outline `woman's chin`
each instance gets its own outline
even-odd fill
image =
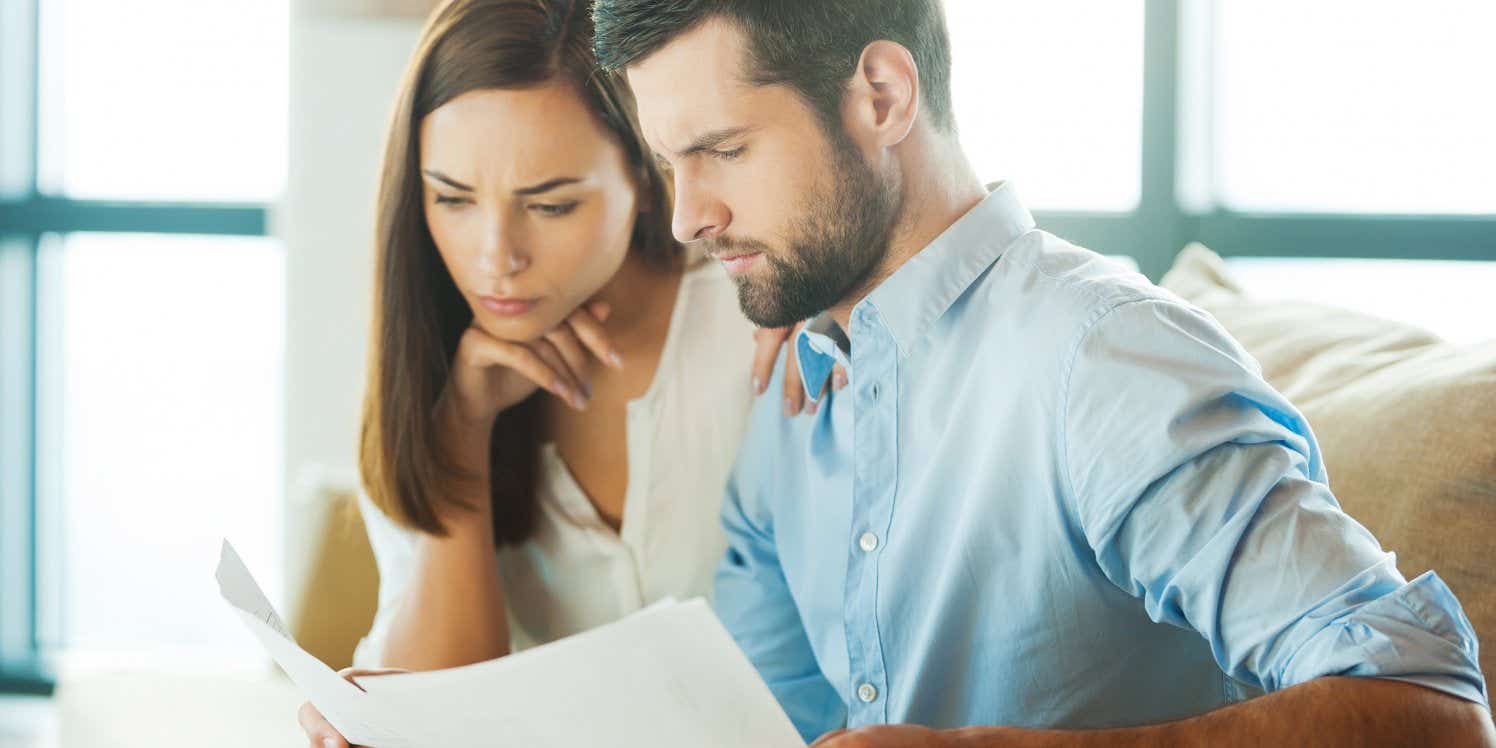
[[[547,314],[543,305],[523,315],[498,315],[481,310],[475,318],[479,327],[494,338],[510,342],[525,343],[538,341],[563,320],[551,319],[554,315]]]

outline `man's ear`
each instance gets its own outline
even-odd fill
[[[844,109],[844,119],[847,130],[854,140],[865,147],[886,148],[898,145],[908,137],[918,118],[921,100],[917,66],[910,52],[900,44],[885,39],[869,43],[862,52],[849,84]]]

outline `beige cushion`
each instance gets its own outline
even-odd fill
[[[307,577],[289,623],[293,636],[303,648],[335,670],[351,665],[354,648],[370,628],[377,607],[378,572],[354,493],[335,492],[322,497],[328,502],[327,510],[316,516],[319,524]]]
[[[1211,313],[1261,363],[1265,378],[1303,410],[1322,448],[1332,489],[1348,513],[1369,528],[1387,549],[1397,553],[1400,570],[1409,578],[1433,568],[1456,593],[1482,641],[1481,665],[1489,680],[1496,675],[1496,340],[1476,346],[1455,346],[1416,326],[1308,303],[1256,301],[1230,278],[1220,257],[1198,244],[1185,249],[1161,284]]]

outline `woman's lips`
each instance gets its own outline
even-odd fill
[[[503,298],[488,296],[482,296],[479,303],[489,311],[497,315],[510,317],[523,315],[531,311],[538,303],[540,299],[525,299]]]

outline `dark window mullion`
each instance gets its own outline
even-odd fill
[[[0,205],[0,227],[29,234],[85,232],[201,234],[206,235],[266,235],[268,208],[260,204],[210,204],[81,200],[49,196],[34,196],[23,202]]]
[[[1141,196],[1134,238],[1128,252],[1135,258],[1144,274],[1156,280],[1167,270],[1174,256],[1187,240],[1184,234],[1183,216],[1176,193],[1178,148],[1178,93],[1180,89],[1180,0],[1145,0],[1143,118],[1141,158],[1142,162]],[[1124,251],[1096,246],[1100,252]]]
[[[36,334],[38,235],[6,219],[0,207],[0,693],[49,693],[53,685],[42,669],[37,644],[36,483]],[[0,0],[0,202],[0,206],[24,204],[36,193],[38,0]]]
[[[37,640],[35,441],[36,429],[36,361],[37,237],[14,237],[0,242],[0,692],[50,693],[51,682],[41,671]]]
[[[1198,239],[1224,256],[1303,257],[1488,261],[1496,260],[1496,216],[1419,216],[1319,214],[1247,214],[1219,211],[1198,217]]]

